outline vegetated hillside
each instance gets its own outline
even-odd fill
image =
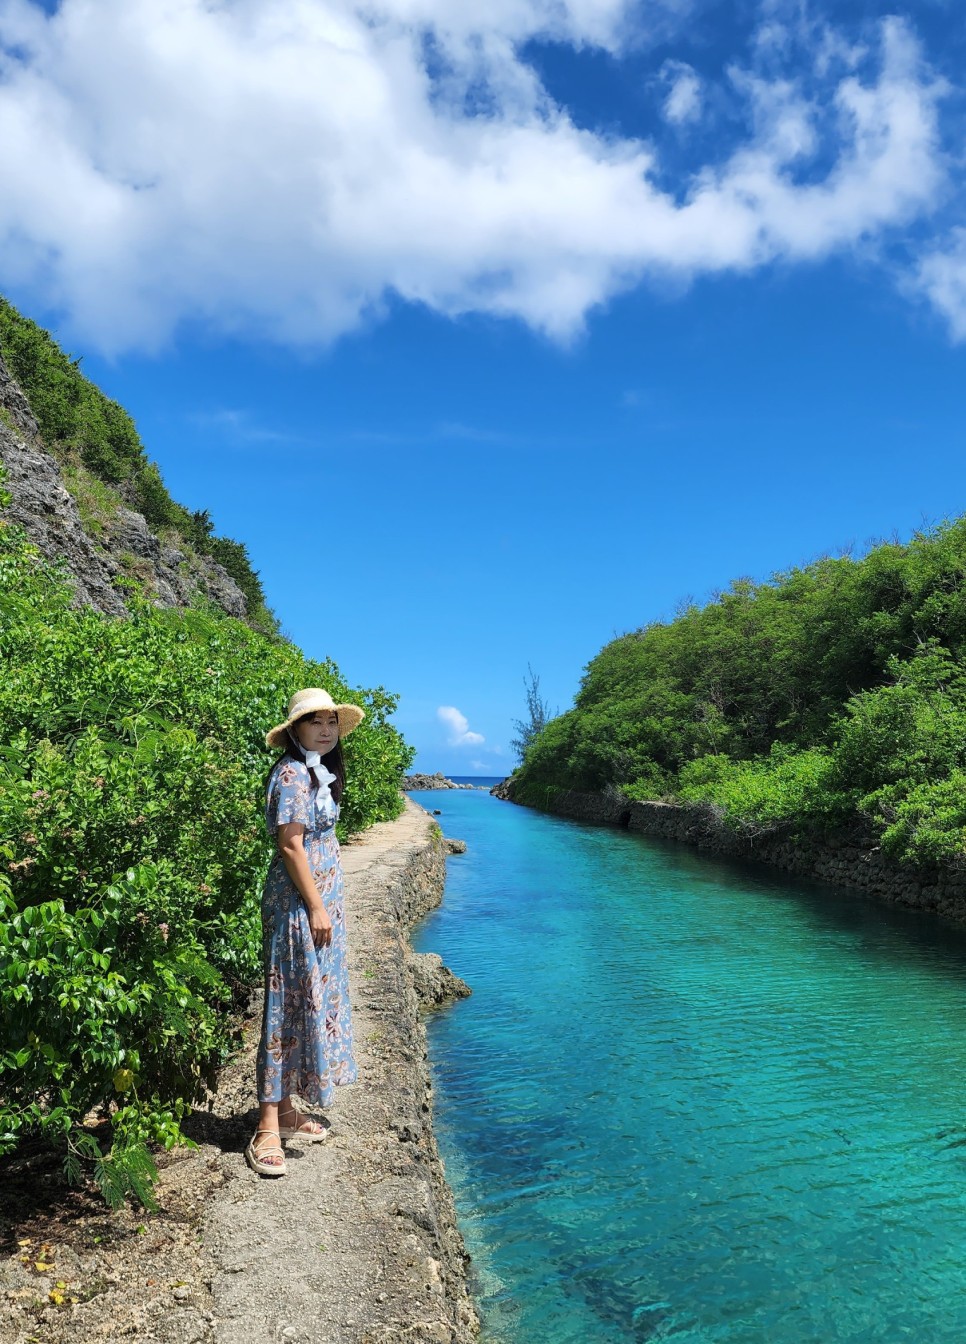
[[[156,464],[148,459],[131,417],[80,372],[79,361],[68,356],[47,333],[0,296],[0,356],[25,394],[45,448],[59,465],[63,481],[76,502],[82,526],[95,547],[111,558],[113,571],[140,582],[150,594],[158,595],[158,569],[166,570],[179,593],[207,592],[218,603],[218,585],[206,581],[212,563],[222,568],[243,596],[246,620],[256,628],[273,632],[277,627],[243,543],[215,535],[208,511],[190,511],[170,498]],[[171,583],[161,582],[168,601],[182,600],[171,592]]]
[[[573,710],[553,720],[536,739],[513,782],[512,797],[539,806],[555,787],[594,791],[614,786],[634,798],[705,800],[718,806],[735,827],[873,825],[892,854],[924,864],[962,862],[966,852],[966,517],[916,536],[908,545],[882,544],[860,559],[824,559],[758,584],[741,579],[705,607],[692,606],[672,622],[649,625],[606,646],[588,666]]]
[[[264,748],[264,731],[283,718],[288,695],[299,686],[324,684],[337,699],[363,704],[367,718],[345,743],[348,779],[339,831],[355,831],[400,813],[399,781],[414,754],[388,720],[397,700],[385,691],[348,688],[334,663],[309,661],[295,646],[212,609],[164,608],[132,593],[123,620],[74,603],[73,586],[29,544],[22,530],[0,521],[0,922],[0,1155],[37,1133],[62,1145],[69,1176],[93,1175],[112,1202],[132,1192],[149,1202],[152,1170],[147,1144],[176,1142],[185,1108],[198,1099],[228,1047],[237,994],[260,976],[259,894],[270,848],[262,817],[265,778],[276,754]],[[99,1128],[90,1124],[92,1110],[111,1122]]]

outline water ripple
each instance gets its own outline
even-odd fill
[[[584,828],[467,793],[436,795],[448,832],[467,838],[469,852],[451,862],[444,907],[421,926],[418,947],[439,952],[474,988],[473,997],[433,1020],[430,1037],[439,1136],[473,1262],[489,1342],[504,1344],[607,1344],[659,1340],[707,1344],[960,1343],[966,1336],[966,1198],[966,1123],[960,1099],[966,1036],[966,935],[933,919],[800,885],[624,833]]]

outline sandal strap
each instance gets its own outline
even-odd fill
[[[284,1157],[284,1150],[280,1141],[280,1137],[275,1130],[257,1129],[251,1143],[251,1148],[254,1155],[259,1159],[267,1155],[276,1153]],[[263,1144],[256,1147],[259,1134],[268,1134],[274,1138],[275,1143]]]

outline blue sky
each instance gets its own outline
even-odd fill
[[[569,707],[584,666],[604,642],[746,575],[760,578],[820,554],[914,531],[965,509],[966,213],[962,188],[964,24],[953,2],[876,3],[494,0],[484,8],[437,0],[244,0],[214,8],[193,0],[0,3],[0,289],[83,358],[84,370],[129,409],[176,499],[211,512],[218,530],[245,541],[285,631],[312,655],[333,657],[354,685],[383,685],[401,694],[398,724],[417,747],[419,768],[504,774],[529,662],[552,709]]]

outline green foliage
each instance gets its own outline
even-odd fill
[[[64,353],[49,334],[18,313],[6,300],[0,298],[0,350],[26,395],[47,445],[62,451],[77,450],[86,466],[100,478],[119,484],[142,471],[146,461],[133,421],[119,405],[109,400],[79,372],[79,362]]]
[[[368,716],[344,744],[348,780],[339,827],[342,836],[400,812],[399,777],[411,764],[412,752],[388,721],[397,701],[382,688],[358,691],[346,685],[334,663],[308,661],[296,648],[220,613],[160,609],[132,597],[133,617],[119,622],[71,605],[71,590],[14,530],[0,526],[0,821],[0,1150],[11,1151],[25,1135],[40,1133],[63,1144],[68,1177],[92,1176],[111,1203],[132,1195],[148,1203],[153,1170],[145,1145],[180,1142],[180,1120],[204,1092],[229,1047],[236,996],[258,977],[260,965],[259,895],[270,849],[262,818],[264,784],[275,755],[264,747],[264,730],[283,718],[288,695],[300,686],[324,684],[338,700],[362,703]]]
[[[80,362],[65,354],[49,334],[31,321],[0,296],[0,352],[25,393],[48,449],[56,455],[72,478],[68,484],[79,493],[79,504],[86,526],[93,521],[95,534],[123,502],[141,512],[153,530],[175,530],[184,546],[221,564],[245,595],[250,624],[271,634],[278,626],[265,604],[264,591],[243,543],[214,535],[207,512],[191,512],[170,497],[157,466],[147,458],[131,416],[80,373]]]
[[[85,530],[95,541],[103,537],[111,522],[125,503],[116,488],[101,480],[88,470],[75,454],[61,461],[61,474],[66,487],[74,498]]]
[[[564,794],[566,790],[558,786],[525,781],[518,787],[514,787],[513,796],[514,801],[541,810],[552,810],[555,799],[558,795]]]
[[[878,828],[884,845],[898,857],[935,864],[965,861],[965,817],[955,787],[966,767],[966,517],[917,536],[907,545],[883,544],[861,559],[824,559],[757,584],[741,579],[703,608],[691,606],[670,623],[656,623],[612,642],[588,665],[574,709],[552,722],[531,742],[516,780],[514,797],[538,796],[549,786],[594,790],[613,786],[636,798],[673,797],[716,804],[735,827],[830,826],[861,820]]]
[[[705,756],[683,768],[678,777],[678,795],[685,801],[712,801],[723,808],[726,821],[739,830],[765,831],[792,821],[812,824],[845,820],[849,813],[850,799],[832,788],[833,764],[827,752],[820,748],[798,751],[781,744],[775,744],[769,754],[749,762],[736,762],[725,756]]]

